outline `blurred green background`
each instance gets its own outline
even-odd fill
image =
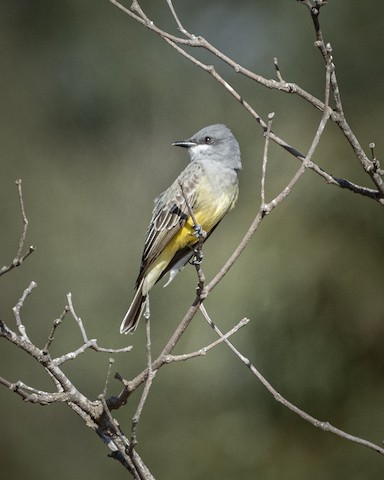
[[[135,346],[132,353],[115,357],[114,369],[129,379],[145,366],[144,322],[132,338],[118,335],[119,323],[130,302],[154,197],[167,187],[188,162],[186,152],[170,147],[173,141],[186,138],[207,124],[219,122],[229,125],[241,144],[244,168],[238,205],[206,244],[203,268],[208,280],[216,273],[243,236],[259,205],[263,137],[258,126],[239,104],[208,75],[181,57],[157,37],[105,1],[4,0],[0,7],[0,72],[1,211],[0,264],[8,264],[16,253],[21,227],[15,179],[22,178],[26,209],[30,225],[26,242],[38,248],[23,266],[0,278],[0,318],[14,328],[12,309],[31,279],[39,284],[21,311],[31,339],[42,346],[70,291],[90,336],[106,347]],[[384,385],[383,209],[375,202],[325,184],[321,178],[309,171],[285,202],[266,219],[247,249],[206,303],[211,316],[224,331],[246,316],[252,321],[232,339],[282,394],[312,415],[380,444],[384,437]],[[223,345],[204,358],[166,367],[158,373],[140,423],[138,450],[157,479],[335,479],[378,479],[384,473],[384,459],[376,453],[315,429],[275,402],[250,373]],[[277,56],[285,80],[296,82],[317,96],[323,95],[324,66],[314,44],[313,28],[306,9],[294,1],[174,1],[185,27],[205,37],[241,64],[270,78],[274,77],[273,57]],[[2,431],[0,441],[2,477],[11,479],[80,478],[87,479],[128,478],[118,463],[107,459],[104,445],[65,404],[41,407],[24,403],[5,388],[0,388]],[[375,141],[379,158],[383,149],[383,28],[384,2],[330,2],[321,15],[324,37],[332,43],[346,114],[363,147]],[[302,152],[306,152],[319,122],[319,113],[300,99],[265,89],[239,76],[201,51],[191,51],[200,58],[214,64],[264,118],[274,110],[274,130]],[[151,296],[154,355],[158,353],[195,296],[195,269],[187,268],[165,291],[158,285]],[[332,174],[371,186],[347,144],[333,124],[328,126],[314,160]],[[82,392],[94,399],[103,389],[109,356],[90,352],[63,367]],[[20,379],[41,389],[53,389],[41,368],[3,340],[0,348],[1,375],[12,381]],[[268,200],[286,185],[298,166],[296,160],[272,144],[267,179]],[[215,338],[201,316],[197,316],[176,352],[183,353],[197,349]],[[69,316],[57,332],[53,353],[59,355],[79,346],[82,338]],[[141,3],[158,25],[177,33],[165,1]],[[116,415],[127,432],[139,394]],[[112,379],[109,394],[120,392],[120,385]]]

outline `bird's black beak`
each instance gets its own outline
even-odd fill
[[[172,142],[172,146],[177,146],[181,147],[188,148],[192,147],[196,145],[196,143],[189,140],[186,140],[182,141],[177,141],[173,143]]]

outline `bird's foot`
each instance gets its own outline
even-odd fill
[[[207,233],[204,230],[201,225],[197,224],[195,225],[194,226],[194,230],[193,234],[199,239],[204,239],[207,237]]]
[[[200,247],[195,247],[193,250],[194,254],[190,260],[190,264],[193,265],[199,265],[202,263],[203,257],[203,253]]]

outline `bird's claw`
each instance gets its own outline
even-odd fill
[[[203,254],[202,250],[198,247],[197,247],[193,249],[194,253],[193,257],[190,260],[190,264],[193,265],[200,265],[202,262],[203,258]]]
[[[194,236],[195,236],[199,239],[205,239],[207,235],[207,234],[204,230],[201,225],[198,224],[194,226]]]

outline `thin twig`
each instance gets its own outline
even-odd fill
[[[43,349],[44,354],[48,353],[49,349],[52,344],[54,340],[54,336],[57,328],[63,321],[65,317],[69,310],[69,308],[65,307],[62,313],[59,318],[58,318],[53,321],[53,325],[50,333],[48,337],[47,342],[44,348]]]
[[[184,186],[182,181],[180,180],[179,179],[178,183],[180,187],[181,192],[187,207],[189,215],[191,218],[193,222],[193,226],[196,230],[199,226],[194,215],[192,208],[189,203],[184,190]]]
[[[194,352],[189,353],[185,354],[173,355],[167,355],[164,359],[166,363],[170,363],[189,360],[189,359],[198,357],[205,356],[207,352],[214,348],[218,345],[224,342],[224,340],[228,338],[236,333],[243,327],[249,323],[249,319],[244,317],[241,321],[220,338],[208,345]]]
[[[268,126],[265,135],[265,139],[263,157],[262,165],[261,188],[261,205],[263,206],[265,203],[265,189],[266,171],[267,167],[268,155],[269,141],[274,113],[270,113],[268,116]]]
[[[69,292],[67,295],[68,307],[71,314],[77,323],[81,333],[83,340],[84,344],[88,343],[88,338],[82,321],[80,317],[77,315],[74,309],[72,301],[72,294]]]
[[[371,157],[373,167],[373,171],[381,176],[383,176],[384,174],[384,170],[381,169],[380,163],[376,156],[375,147],[376,149],[375,143],[371,142],[369,145],[369,147],[371,154],[372,159]]]
[[[58,366],[70,360],[77,358],[80,354],[84,353],[87,349],[91,349],[97,351],[95,352],[112,353],[112,354],[125,353],[131,351],[133,347],[131,346],[126,347],[118,349],[108,348],[99,347],[96,339],[90,339],[85,342],[82,346],[75,350],[67,353],[63,355],[52,360],[55,365]]]
[[[19,243],[19,247],[16,255],[16,259],[20,259],[24,245],[28,227],[28,220],[26,216],[23,198],[22,187],[22,180],[20,179],[15,182],[18,188],[19,201],[23,223],[23,229]]]
[[[108,386],[109,381],[111,374],[111,370],[114,363],[114,359],[113,358],[109,358],[108,364],[108,368],[106,378],[104,387],[103,392],[103,397],[106,398]]]
[[[83,323],[80,317],[76,313],[73,305],[72,298],[72,293],[67,294],[68,307],[65,307],[64,312],[69,311],[76,322],[80,330],[82,337],[83,343],[80,347],[73,351],[67,353],[63,355],[52,360],[57,367],[67,361],[75,359],[78,356],[83,353],[88,349],[92,349],[98,352],[117,354],[120,353],[125,353],[131,351],[133,347],[129,346],[118,349],[100,347],[97,342],[97,339],[89,339],[87,334]],[[49,347],[50,343],[46,344],[45,351],[47,346]],[[51,336],[53,333],[51,331]]]
[[[276,74],[279,82],[284,83],[286,83],[285,82],[281,74],[280,68],[279,68],[277,56],[276,58],[275,56],[273,60]]]
[[[177,25],[178,30],[190,39],[194,39],[194,35],[190,34],[185,28],[182,24],[174,8],[171,0],[167,0],[167,3],[170,10],[174,18]]]
[[[152,364],[151,345],[150,322],[150,318],[146,318],[146,335],[147,341],[146,345],[147,351],[147,372],[148,372],[144,388],[141,397],[134,415],[131,422],[131,435],[129,449],[129,453],[131,456],[133,450],[137,444],[137,427],[141,417],[142,412],[150,390],[154,378],[158,370],[153,370]]]
[[[20,311],[23,306],[24,302],[27,297],[37,285],[33,280],[29,285],[24,291],[21,297],[13,308],[13,310],[16,322],[17,327],[20,333],[22,338],[30,342],[30,341],[26,333],[26,329],[21,320]]]
[[[25,259],[29,257],[35,250],[35,246],[30,246],[26,252],[22,254],[26,237],[28,226],[28,220],[25,211],[22,189],[22,181],[23,180],[19,179],[15,181],[16,186],[17,184],[18,192],[19,202],[23,226],[22,232],[20,238],[18,248],[16,255],[11,264],[7,266],[3,266],[0,270],[0,276],[8,272],[14,268],[21,265]]]

